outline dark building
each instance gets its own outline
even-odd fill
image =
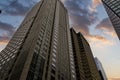
[[[69,28],[68,17],[67,11],[62,3],[58,0],[40,0],[42,1],[37,4],[36,4],[28,14],[8,44],[5,48],[5,49],[0,52],[0,80],[76,80],[76,76],[74,64],[72,49],[70,32]]]
[[[117,34],[120,41],[120,0],[102,0],[104,6],[107,12],[110,19]]]
[[[95,63],[94,58],[89,45],[88,43],[81,33],[76,33],[74,30],[74,29],[69,30],[71,31],[72,40],[73,50],[74,59],[76,72],[76,76],[77,80],[101,80],[101,78],[97,69],[97,67]]]
[[[95,59],[94,57],[97,67],[98,70],[102,80],[108,80],[104,70],[101,63],[96,56]]]

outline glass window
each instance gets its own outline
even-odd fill
[[[54,58],[51,59],[55,62],[56,62],[56,59]]]
[[[51,80],[55,80],[55,78],[52,74],[51,76]]]

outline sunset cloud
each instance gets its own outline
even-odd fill
[[[86,37],[88,41],[91,45],[94,45],[94,47],[99,48],[103,48],[103,45],[105,47],[112,46],[116,44],[113,40],[108,40],[107,38],[97,35],[99,36],[87,37]]]
[[[117,37],[114,29],[109,19],[110,18],[106,18],[102,20],[96,27],[96,29],[100,30],[106,35],[110,36],[114,38],[115,37]]]
[[[8,43],[10,41],[6,40],[8,41],[5,40],[4,41],[0,41],[0,51],[3,50]]]
[[[67,8],[69,15],[71,27],[75,27],[74,28],[78,33],[80,30],[83,35],[90,35],[89,28],[91,27],[89,26],[93,24],[97,21],[98,17],[97,19],[97,13],[96,12],[90,13],[90,12],[87,6],[90,6],[91,4],[89,0],[83,0],[85,1],[81,0],[65,0],[65,2],[64,3],[66,8]]]
[[[92,0],[92,4],[94,5],[94,9],[95,8],[101,4],[102,3],[101,0]]]
[[[109,80],[120,80],[120,78],[109,78]]]
[[[96,44],[107,45],[105,44],[109,45],[113,45],[115,43],[111,40],[110,40],[103,36],[99,35],[90,35],[85,37],[89,40],[90,43],[94,43],[99,42]]]
[[[0,36],[0,51],[6,46],[12,36],[15,31],[15,26],[14,28],[11,24],[5,23],[0,21],[0,31],[1,29]]]
[[[102,1],[101,3],[101,0],[92,0],[92,5],[89,6],[89,10],[92,12],[96,12],[97,11],[96,7],[97,9],[97,6],[101,5]]]
[[[109,45],[113,45],[114,43],[106,38],[106,37],[100,35],[92,34],[90,33],[90,29],[91,27],[90,26],[98,21],[97,13],[96,11],[92,11],[92,13],[90,9],[89,11],[89,6],[93,9],[95,9],[102,3],[98,0],[99,1],[95,0],[92,0],[92,6],[89,0],[81,1],[83,0],[73,0],[75,1],[71,0],[65,0],[64,3],[65,5],[68,10],[70,20],[71,24],[71,28],[72,26],[76,31],[77,32],[81,32],[90,42],[95,43],[97,42],[97,45],[99,42],[101,46],[101,44],[103,45],[107,45],[105,44]],[[106,34],[110,34],[108,33],[106,32]],[[98,24],[97,26],[99,26]],[[112,33],[111,35],[113,35]],[[101,28],[100,29],[101,31]]]
[[[0,36],[0,51],[5,48],[5,47],[8,43],[9,42],[9,38]]]

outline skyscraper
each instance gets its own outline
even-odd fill
[[[98,59],[99,58],[95,57],[95,61],[97,66],[97,68],[102,79],[103,80],[108,80],[104,70],[101,63]]]
[[[37,4],[36,4],[28,14],[8,44],[5,49],[0,52],[0,80],[76,80],[76,76],[74,64],[73,59],[73,53],[70,51],[72,51],[71,38],[69,29],[68,16],[67,11],[62,3],[58,0],[40,0],[42,1]]]
[[[101,80],[101,78],[97,69],[97,67],[95,63],[94,58],[89,45],[88,43],[81,33],[76,33],[74,30],[74,29],[69,30],[71,31],[72,40],[73,50],[74,59],[76,72],[76,76],[77,80]]]
[[[120,0],[102,0],[102,1],[107,12],[110,19],[117,34],[120,41]]]

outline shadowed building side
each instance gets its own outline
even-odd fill
[[[76,76],[77,80],[101,80],[101,78],[98,71],[95,63],[94,58],[89,45],[87,41],[85,39],[81,33],[77,33],[74,31],[75,30],[71,28],[70,31],[71,31],[72,41],[73,48],[74,60],[75,60],[74,63],[75,61]]]

